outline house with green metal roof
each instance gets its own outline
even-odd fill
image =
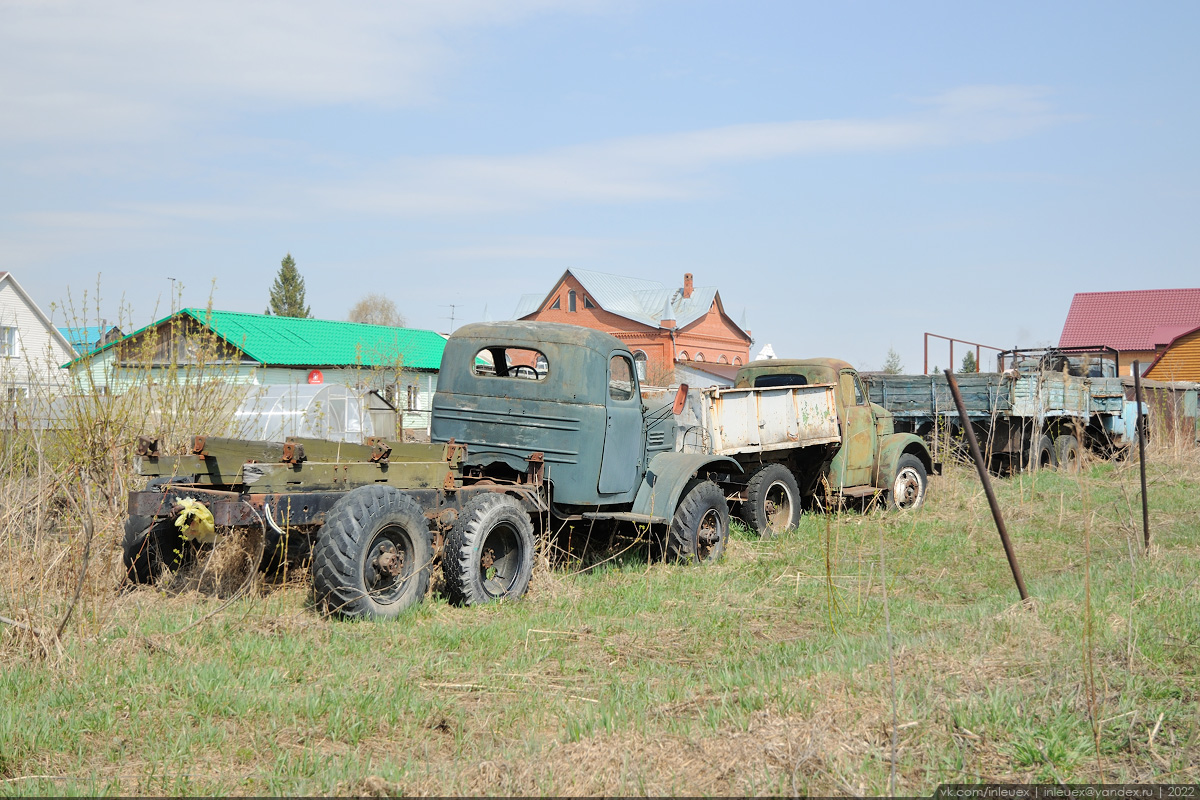
[[[434,331],[305,318],[296,318],[192,308],[186,308],[65,364],[80,390],[119,394],[138,384],[217,381],[250,386],[332,383],[376,389],[403,412],[403,425],[407,429],[426,429],[446,338]]]

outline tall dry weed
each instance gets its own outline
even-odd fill
[[[142,484],[136,474],[133,452],[139,434],[159,436],[165,449],[178,451],[192,432],[223,433],[237,399],[245,392],[236,379],[237,364],[225,342],[193,323],[175,322],[148,331],[132,343],[116,346],[65,371],[41,352],[24,354],[30,374],[43,373],[51,377],[1,394],[8,399],[0,425],[0,658],[26,657],[62,658],[64,638],[96,636],[109,625],[123,579],[120,549],[128,492]],[[69,298],[65,306],[68,324],[76,328],[100,317],[98,290],[92,315],[77,310]],[[122,329],[135,329],[123,312]]]

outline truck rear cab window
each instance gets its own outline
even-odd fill
[[[778,387],[807,385],[808,383],[806,376],[799,374],[769,374],[757,376],[754,382],[755,388],[771,388]]]
[[[482,349],[475,356],[472,373],[478,376],[510,378],[529,380],[544,380],[549,371],[549,365],[545,355],[539,351],[529,349],[497,346]]]
[[[633,376],[633,365],[627,357],[622,355],[613,355],[610,360],[609,393],[610,398],[617,401],[626,401],[632,399],[635,395],[635,386]]]

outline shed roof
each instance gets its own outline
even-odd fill
[[[119,335],[120,331],[113,326],[106,325],[102,326],[59,326],[58,330],[68,339],[76,351],[82,354],[90,352],[100,345],[102,339],[112,331],[116,330]]]
[[[401,328],[337,321],[186,308],[172,316],[190,317],[211,330],[254,360],[269,366],[384,366],[398,360],[406,369],[435,371],[439,369],[445,340],[440,334],[430,330]],[[168,316],[126,337],[130,339],[173,318]],[[117,343],[113,342],[95,351],[94,356]]]
[[[1122,351],[1152,350],[1169,342],[1181,333],[1200,325],[1200,288],[1172,289],[1075,293],[1059,341],[1059,347],[1103,345]]]

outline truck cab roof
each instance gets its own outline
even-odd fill
[[[828,358],[815,358],[811,359],[772,359],[753,361],[739,369],[735,379],[735,388],[746,388],[773,385],[795,385],[836,383],[840,372],[845,369],[853,369],[852,365],[840,359]]]
[[[513,321],[496,323],[474,323],[462,326],[452,334],[451,339],[471,339],[503,342],[510,346],[526,346],[531,349],[537,349],[540,344],[548,343],[584,347],[606,355],[615,349],[627,349],[622,342],[610,334],[584,327],[562,323]]]

